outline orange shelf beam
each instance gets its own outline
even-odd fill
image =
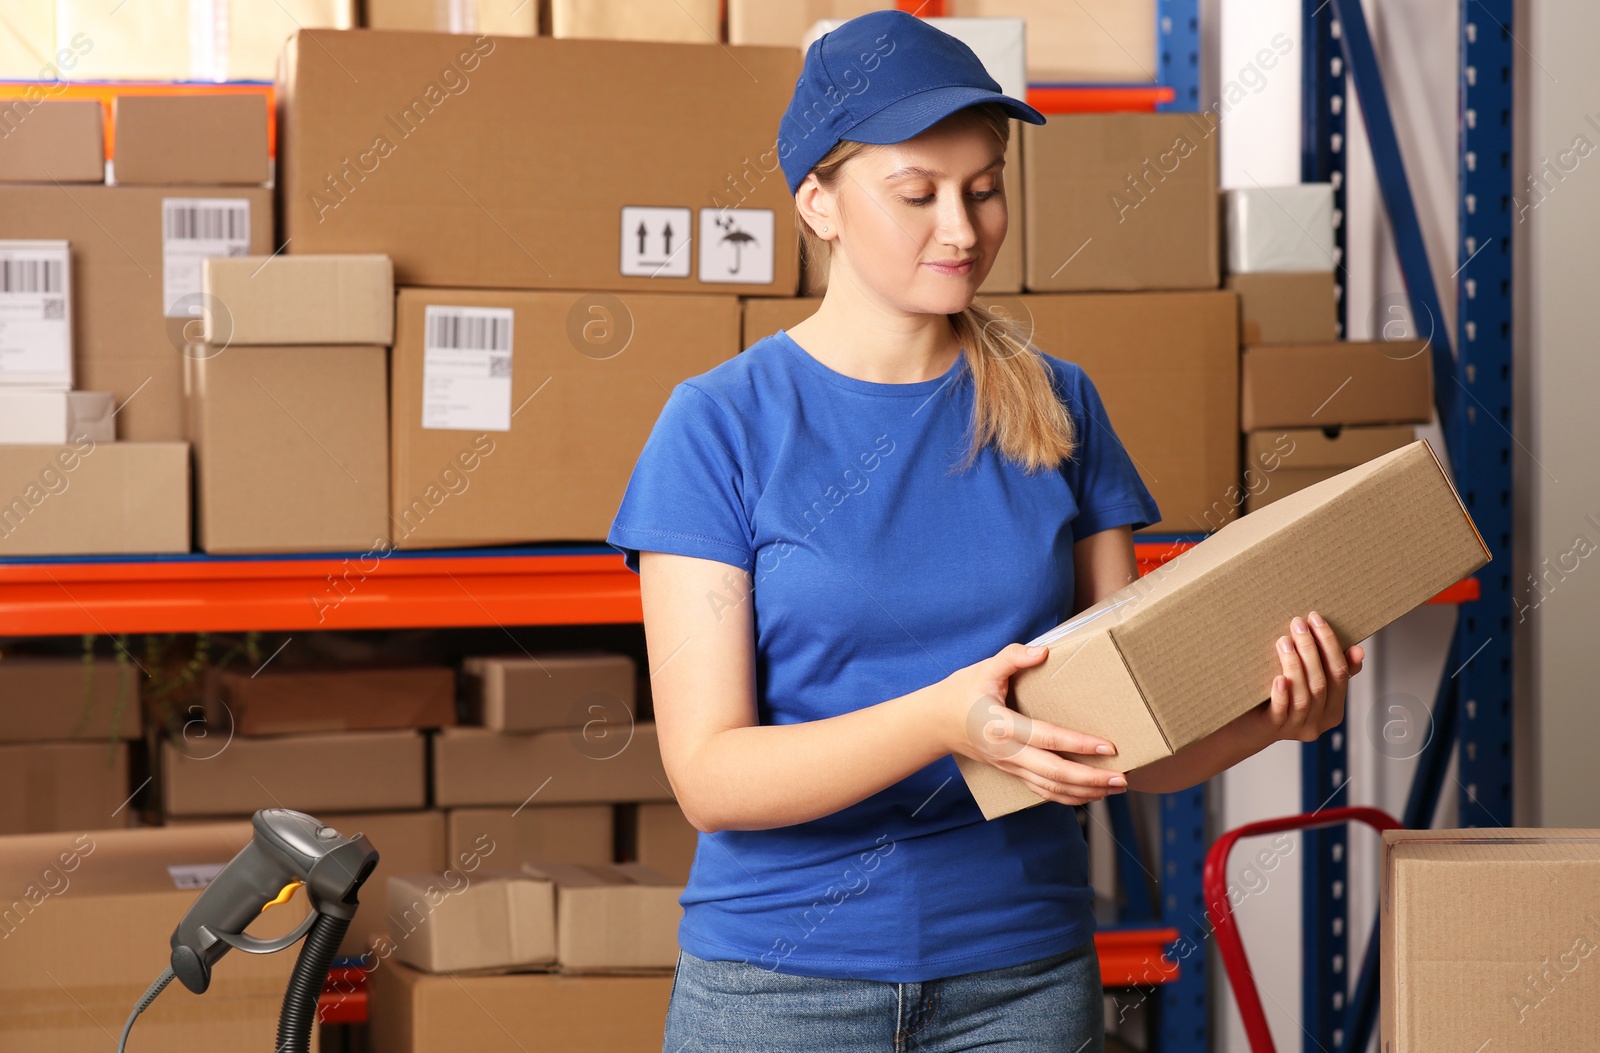
[[[1180,966],[1165,955],[1166,947],[1178,940],[1180,933],[1174,928],[1143,930],[1099,930],[1094,936],[1104,987],[1127,987],[1169,983],[1180,976]]]
[[[28,563],[0,565],[0,635],[76,635],[85,633],[243,631],[636,623],[643,618],[637,577],[625,567],[621,555],[535,555],[499,556],[448,555],[255,560],[206,559],[168,562]]]
[[[0,635],[68,635],[161,632],[221,632],[600,624],[631,624],[643,620],[638,580],[617,553],[538,553],[525,551],[508,555],[441,554],[260,559],[205,558],[79,562],[35,562],[0,564]],[[1140,573],[1148,573],[1194,542],[1136,542]],[[1478,597],[1478,581],[1468,578],[1433,598],[1434,603],[1468,603]]]

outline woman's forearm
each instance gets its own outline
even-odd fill
[[[1126,773],[1129,789],[1146,792],[1169,793],[1187,789],[1204,781],[1262,750],[1278,737],[1267,718],[1267,704],[1263,703],[1214,732],[1171,755]]]
[[[723,730],[710,736],[689,759],[687,787],[680,786],[680,803],[695,826],[704,831],[766,829],[802,823],[838,812],[896,783],[950,753],[936,695],[938,684],[836,717],[793,724],[748,726]]]

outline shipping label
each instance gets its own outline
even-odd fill
[[[425,429],[489,431],[509,431],[511,426],[513,328],[514,312],[510,309],[428,305],[425,310],[425,336],[421,426]]]
[[[201,263],[205,258],[247,256],[250,248],[250,204],[248,199],[202,198],[194,199],[170,198],[163,200],[163,290],[164,312],[167,317],[198,317],[202,315],[201,294]]]
[[[206,888],[225,867],[227,863],[180,865],[169,865],[167,869],[175,888],[185,890],[198,890]]]
[[[69,388],[72,382],[69,276],[69,247],[66,241],[40,242],[0,241],[0,385],[7,384]]]

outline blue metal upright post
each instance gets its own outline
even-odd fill
[[[1157,0],[1156,8],[1158,47],[1158,82],[1175,90],[1173,101],[1159,104],[1161,110],[1181,112],[1196,112],[1200,110],[1200,44],[1198,0]]]
[[[1348,907],[1342,891],[1347,887],[1347,828],[1339,826],[1300,833],[1303,860],[1301,878],[1303,972],[1301,1005],[1304,1053],[1337,1053],[1345,1044],[1342,1019],[1348,985],[1345,964],[1348,960]],[[1326,3],[1310,0],[1302,8],[1302,182],[1332,184],[1335,209],[1336,281],[1340,335],[1348,336],[1345,258],[1346,144],[1347,85],[1334,10]],[[1348,725],[1301,747],[1301,811],[1309,812],[1348,804]]]
[[[1439,393],[1441,418],[1447,393],[1455,404],[1445,435],[1461,496],[1490,550],[1493,561],[1479,573],[1480,600],[1463,607],[1449,674],[1459,682],[1459,728],[1460,813],[1463,826],[1512,825],[1512,670],[1511,479],[1512,447],[1511,336],[1512,225],[1513,0],[1462,0],[1460,18],[1460,202],[1458,210],[1456,368],[1445,378],[1450,388]]]

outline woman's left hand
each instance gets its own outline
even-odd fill
[[[1272,681],[1270,700],[1263,712],[1275,738],[1311,742],[1343,721],[1348,679],[1361,670],[1365,651],[1359,646],[1342,649],[1332,628],[1317,612],[1312,611],[1307,618],[1293,617],[1288,635],[1279,638],[1274,647],[1284,672]]]

